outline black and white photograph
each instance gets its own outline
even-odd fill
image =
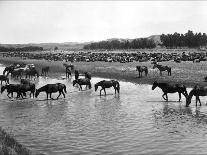
[[[0,0],[0,105],[0,155],[174,155],[198,155],[207,153],[207,6],[207,1],[149,1],[139,0],[135,1],[119,0],[101,1],[97,0],[89,1],[52,0],[34,1],[17,0],[12,1]]]

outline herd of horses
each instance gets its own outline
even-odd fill
[[[7,95],[9,98],[13,97],[13,92],[17,93],[17,98],[23,98],[26,96],[26,92],[30,92],[30,97],[33,96],[33,98],[38,96],[40,92],[46,92],[47,98],[53,99],[51,95],[54,93],[59,92],[57,99],[63,94],[64,99],[67,92],[65,84],[60,83],[50,84],[45,85],[37,90],[35,86],[30,77],[35,76],[39,77],[39,74],[33,64],[26,64],[20,65],[18,64],[14,65],[15,64],[5,67],[4,72],[3,70],[3,75],[0,75],[1,86],[4,81],[5,85],[1,87],[1,94],[7,89]],[[202,87],[197,85],[188,93],[185,86],[181,84],[157,83],[159,82],[155,81],[152,86],[152,91],[158,86],[163,92],[162,96],[164,100],[168,101],[168,93],[178,93],[179,97],[179,103],[181,99],[181,94],[185,95],[186,101],[186,106],[188,106],[191,102],[192,97],[195,96],[196,98],[196,105],[197,107],[197,102],[201,103],[199,96],[207,96],[207,87]],[[91,89],[92,85],[91,84],[91,74],[87,72],[84,72],[85,78],[79,78],[79,71],[74,69],[74,65],[64,63],[63,65],[66,71],[66,78],[70,78],[72,75],[72,71],[74,71],[75,77],[73,81],[73,86],[78,85],[80,91],[83,85],[87,86],[85,88]],[[118,81],[114,80],[102,80],[94,85],[96,92],[99,86],[101,87],[100,92],[100,97],[102,94],[102,89],[106,96],[106,88],[114,87],[115,94],[120,92],[120,85]],[[25,79],[21,79],[19,84],[10,84],[8,76],[11,72],[11,77],[17,76],[16,72],[21,72],[20,77],[25,73]],[[160,70],[160,74],[161,76],[163,71],[167,71],[169,76],[171,73],[171,68],[167,66],[163,66],[155,63],[152,69],[157,68]],[[146,77],[148,73],[148,68],[145,66],[136,66],[136,69],[139,73],[139,77],[142,77],[142,72],[145,72]],[[42,76],[47,76],[51,67],[47,66],[42,68]]]

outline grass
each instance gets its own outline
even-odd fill
[[[162,62],[159,64],[166,65],[172,67],[172,76],[167,76],[167,72],[163,72],[163,76],[160,75],[157,69],[152,69],[153,65],[149,62],[132,62],[128,63],[110,62],[74,62],[75,69],[76,69],[81,73],[87,72],[91,72],[92,76],[122,80],[136,83],[141,84],[152,84],[155,80],[160,82],[179,83],[185,84],[187,87],[192,87],[197,84],[202,85],[207,85],[203,78],[207,76],[207,62],[193,63],[192,61],[188,61],[179,63],[172,61],[167,62]],[[16,57],[0,57],[0,63],[7,65],[15,62],[18,63],[34,63],[39,71],[41,71],[41,67],[50,66],[50,76],[59,76],[60,74],[64,74],[65,70],[64,66],[62,61],[52,61],[42,60],[28,59],[24,60],[20,58]],[[143,76],[142,78],[138,78],[138,72],[134,70],[137,65],[146,65],[149,69],[149,73],[147,77]]]
[[[4,130],[0,127],[0,154],[5,155],[30,155],[31,153],[31,151],[27,149],[27,148],[20,144],[14,139],[12,135],[10,135]]]

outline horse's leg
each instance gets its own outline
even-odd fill
[[[163,99],[167,101],[167,100],[168,99],[163,96],[168,95],[165,93],[162,95]],[[167,96],[166,96],[166,97],[167,97]]]
[[[104,87],[105,97],[106,95],[106,91]]]
[[[201,107],[201,102],[199,96],[197,96],[198,97],[198,101],[199,101]]]
[[[50,99],[54,100],[53,99],[51,95],[53,94],[51,93],[50,93]]]
[[[58,99],[61,94],[61,91],[59,91],[59,94],[57,98]]]
[[[1,80],[1,84],[2,86],[2,82]]]
[[[62,90],[62,93],[65,99],[65,94]]]
[[[196,98],[196,106],[197,108],[198,97],[197,95]]]
[[[46,91],[47,99],[48,101],[48,93]]]
[[[179,103],[181,99],[181,94],[182,93],[178,92],[179,96]]]
[[[101,93],[103,89],[103,87],[100,91],[100,95],[101,97]]]

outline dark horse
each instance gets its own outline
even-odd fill
[[[201,87],[196,85],[190,92],[186,99],[186,107],[188,107],[191,102],[192,97],[195,96],[196,98],[196,107],[197,105],[198,100],[199,102],[201,107],[201,102],[199,96],[207,96],[207,86]]]
[[[35,77],[36,75],[38,79],[39,75],[39,72],[34,68],[30,69],[29,69],[25,71],[26,75],[26,79],[28,76],[29,79],[33,77],[34,76]]]
[[[79,78],[81,79],[73,80],[73,85],[74,87],[76,83],[77,84],[80,86],[79,89],[80,90],[82,90],[82,85],[86,85],[86,88],[88,86],[90,90],[91,88],[91,83],[89,79],[85,78]]]
[[[36,89],[35,97],[37,98],[40,92],[46,92],[47,96],[47,101],[48,99],[48,94],[50,95],[50,99],[54,99],[51,97],[52,93],[60,92],[59,93],[59,94],[57,98],[58,99],[61,94],[64,96],[65,99],[65,95],[64,92],[67,93],[66,87],[65,84],[59,83],[55,83],[57,84],[48,84],[38,89]]]
[[[145,76],[147,76],[148,72],[148,68],[145,66],[136,66],[136,71],[140,72],[139,73],[139,77],[142,77],[142,72],[145,72]]]
[[[45,66],[47,67],[43,67],[42,70],[42,74],[40,75],[47,76],[50,68],[49,66]]]
[[[8,77],[4,75],[0,75],[1,86],[3,81],[7,84],[9,84],[9,78]]]
[[[3,75],[5,75],[7,71],[7,75],[12,71],[13,71],[16,65],[12,64],[12,65],[5,67],[4,72],[3,70]]]
[[[185,86],[180,84],[176,84],[162,83],[158,83],[156,80],[153,84],[152,89],[153,90],[157,87],[159,87],[164,93],[162,96],[164,100],[168,101],[168,98],[167,93],[174,93],[178,92],[179,96],[179,103],[181,99],[181,94],[182,94],[186,97],[188,96],[187,91]],[[164,97],[165,95],[166,97],[166,98]]]
[[[118,81],[114,80],[106,81],[107,80],[103,80],[95,84],[95,91],[97,91],[99,85],[100,86],[103,88],[100,90],[100,97],[101,95],[101,91],[104,90],[106,96],[106,92],[105,88],[107,88],[114,87],[115,91],[115,95],[117,90],[118,94],[120,90],[120,85]]]
[[[71,68],[69,69],[74,70],[74,65],[70,64],[68,64],[64,63],[63,66],[67,68]]]
[[[30,94],[30,98],[32,93],[34,98],[35,88],[35,84],[10,84],[8,85],[2,86],[1,91],[2,94],[6,88],[8,93],[7,95],[9,98],[13,97],[13,92],[16,92],[17,94],[17,98],[21,96],[23,99],[23,95],[26,96],[26,92],[28,91],[32,92]],[[11,94],[11,97],[8,95]]]
[[[72,76],[71,71],[69,67],[66,67],[66,78],[70,78],[68,77]]]
[[[171,67],[167,66],[160,65],[158,64],[154,64],[153,69],[158,68],[160,72],[161,77],[162,75],[162,71],[167,71],[169,76],[171,76]]]
[[[85,78],[91,80],[91,74],[88,72],[83,73],[85,74]]]

